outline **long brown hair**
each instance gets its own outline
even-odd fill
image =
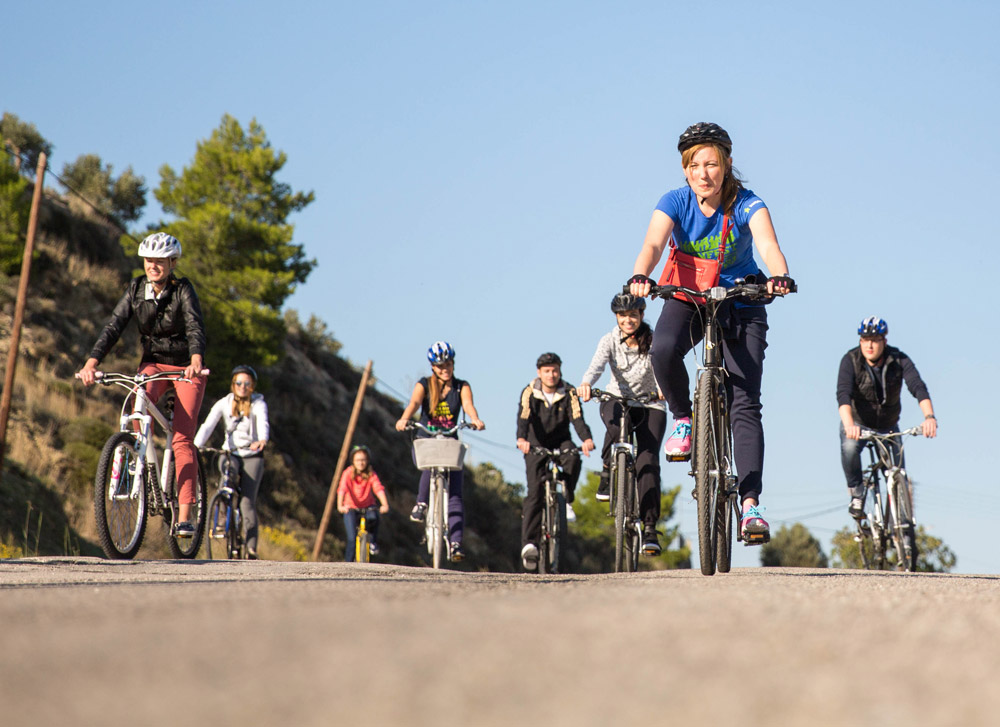
[[[432,414],[437,408],[442,398],[443,385],[432,366],[432,372],[428,378],[428,389],[427,394],[429,407],[428,414]],[[452,361],[452,370],[451,385],[455,387],[454,365]]]
[[[686,170],[694,155],[701,149],[707,147],[715,150],[720,164],[725,166],[725,174],[722,186],[721,204],[724,214],[732,215],[737,195],[744,187],[745,181],[737,170],[732,165],[732,159],[721,144],[710,143],[696,145],[682,151],[682,168]]]

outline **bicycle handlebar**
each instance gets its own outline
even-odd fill
[[[740,278],[735,281],[734,287],[715,286],[705,290],[696,290],[685,286],[663,285],[651,285],[649,297],[672,297],[676,294],[684,294],[691,297],[703,298],[707,301],[720,302],[731,298],[742,297],[753,300],[781,297],[767,291],[767,284],[749,283]],[[630,287],[627,283],[623,288],[623,293],[630,293]],[[797,292],[797,285],[792,285],[788,293]]]
[[[576,453],[582,452],[579,447],[571,447],[563,449],[550,449],[536,445],[532,445],[530,448],[530,453],[542,456],[556,457],[563,454]]]
[[[595,398],[601,401],[618,401],[628,406],[639,406],[656,401],[656,397],[650,394],[642,394],[637,397],[627,397],[618,395],[599,389],[591,387],[591,398]]]
[[[457,433],[459,430],[469,428],[474,429],[473,425],[464,421],[457,424],[453,427],[449,429],[444,429],[427,426],[417,421],[409,421],[403,431],[410,431],[416,429],[421,430],[433,436],[446,436]]]
[[[908,429],[897,432],[890,432],[884,433],[869,429],[862,429],[858,439],[871,441],[886,440],[899,437],[900,438],[908,435],[921,436],[923,429],[920,425]]]
[[[118,383],[143,384],[153,381],[167,379],[171,379],[191,384],[191,379],[184,377],[182,372],[176,372],[164,371],[153,374],[144,374],[140,373],[130,374],[112,372],[94,371],[95,382],[107,385]],[[210,374],[210,369],[203,369],[199,376],[206,377]],[[80,373],[75,373],[74,378],[81,379]]]

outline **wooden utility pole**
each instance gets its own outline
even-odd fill
[[[43,151],[39,156],[24,250],[18,291],[12,325],[8,360],[0,406],[0,472],[2,472],[5,457],[7,428],[11,405],[15,372],[18,355],[20,337],[26,303],[38,213],[46,168],[47,156]]]
[[[344,468],[349,450],[372,368],[372,361],[369,360],[363,373],[354,405],[333,477],[330,486],[328,496],[312,554],[312,561],[318,560],[320,554],[322,542],[328,528],[330,519],[336,500],[336,495],[341,474]]]

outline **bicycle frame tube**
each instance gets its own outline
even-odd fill
[[[120,416],[120,430],[135,433],[138,442],[136,471],[133,477],[130,497],[136,498],[142,485],[146,467],[150,467],[162,492],[166,496],[168,485],[167,479],[172,459],[172,428],[169,421],[150,400],[144,386],[138,386],[133,389],[136,401],[132,413]],[[166,441],[161,468],[155,444],[152,440],[152,424],[154,420],[159,424],[164,434]],[[128,427],[131,422],[139,423],[137,431]]]

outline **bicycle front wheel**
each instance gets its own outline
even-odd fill
[[[737,497],[734,493],[718,500],[716,530],[716,549],[717,571],[721,573],[728,573],[731,569],[731,563],[734,520],[736,519]]]
[[[228,540],[228,534],[230,518],[230,497],[216,490],[209,503],[207,519],[206,550],[208,559],[213,559],[212,550],[213,540],[218,539]]]
[[[695,492],[697,500],[700,571],[707,576],[715,575],[717,526],[718,517],[717,500],[721,467],[718,456],[717,433],[719,429],[716,416],[718,396],[723,395],[715,375],[705,371],[698,380],[695,397],[694,426],[694,442]]]
[[[893,476],[893,482],[890,486],[893,493],[896,505],[894,509],[893,538],[897,556],[897,567],[909,572],[916,571],[917,552],[912,500],[909,481],[901,471],[897,471]]]
[[[628,454],[623,451],[616,454],[615,467],[612,479],[612,497],[615,502],[615,554],[614,569],[615,573],[625,571],[627,567],[626,547],[627,529],[630,525],[628,521],[628,494],[630,487],[628,476]]]
[[[544,483],[544,499],[542,505],[538,566],[538,574],[545,575],[550,569],[550,550],[552,546],[553,496],[551,484],[547,479]]]
[[[119,432],[108,439],[102,450],[95,477],[94,501],[95,515],[99,541],[106,556],[112,559],[133,559],[142,545],[146,525],[147,512],[146,487],[142,482],[133,495],[133,478],[138,462],[135,437],[131,433]]]
[[[370,562],[370,536],[363,521],[356,538],[355,557],[355,562],[364,563]]]
[[[432,478],[431,491],[431,508],[429,514],[429,530],[427,534],[432,558],[432,565],[434,569],[440,569],[446,554],[447,522],[447,499],[445,492],[443,477],[439,474]]]
[[[557,491],[553,500],[554,511],[551,521],[554,525],[549,552],[550,573],[560,573],[564,571],[565,565],[564,551],[567,543],[567,504],[565,494]]]
[[[170,466],[170,476],[172,484],[172,490],[170,494],[171,504],[165,509],[164,518],[167,530],[167,543],[173,557],[179,559],[192,559],[197,556],[205,530],[207,494],[205,481],[201,465],[200,459],[195,457],[195,478],[194,487],[196,500],[192,507],[191,513],[195,532],[193,537],[187,538],[177,538],[174,533],[172,520],[176,512],[179,484],[176,480],[176,462],[172,460]]]

